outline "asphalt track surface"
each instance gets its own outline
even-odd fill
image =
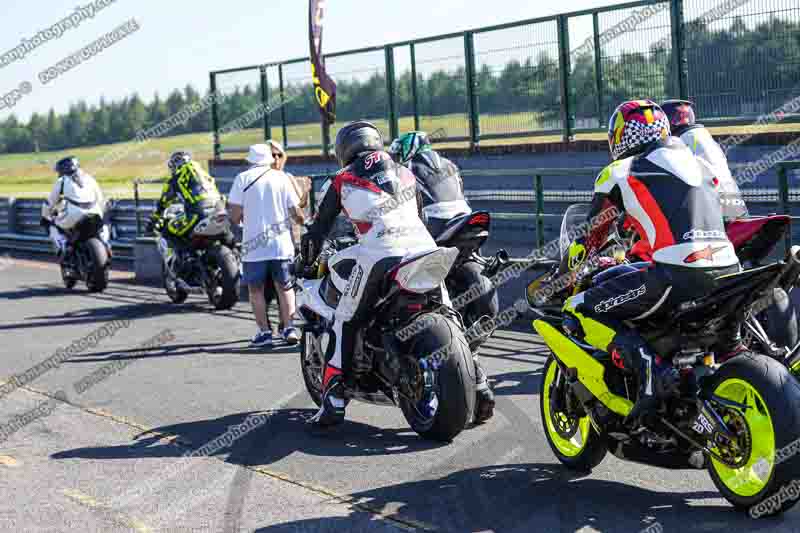
[[[497,332],[483,359],[498,397],[497,415],[487,424],[467,430],[448,445],[425,442],[410,431],[398,409],[351,403],[345,425],[323,435],[310,432],[304,422],[315,410],[300,376],[297,350],[279,346],[269,350],[250,350],[246,345],[255,328],[245,303],[227,312],[212,313],[206,302],[195,296],[182,306],[170,305],[161,289],[136,285],[127,273],[115,273],[105,294],[64,290],[54,264],[16,259],[0,270],[0,380],[20,373],[114,320],[131,320],[127,327],[0,399],[0,428],[29,412],[44,414],[0,441],[0,532],[208,531],[309,532],[438,530],[443,531],[606,531],[636,533],[650,526],[663,532],[800,531],[800,511],[794,510],[777,519],[752,520],[721,499],[705,471],[668,471],[620,461],[609,455],[592,474],[577,478],[555,461],[542,432],[539,411],[539,387],[546,350],[526,326]],[[261,425],[207,455],[185,456],[243,423],[251,415],[260,415]],[[80,394],[74,384],[111,363],[115,371]],[[161,346],[142,351],[137,346],[167,329],[175,338]]]

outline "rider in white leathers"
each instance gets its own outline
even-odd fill
[[[370,122],[358,121],[344,126],[337,134],[335,151],[342,170],[335,176],[320,205],[316,218],[302,239],[302,257],[309,267],[318,255],[322,241],[333,226],[338,215],[343,212],[354,225],[360,243],[338,253],[331,274],[347,280],[347,284],[336,309],[330,333],[323,379],[323,400],[321,409],[312,420],[315,425],[328,426],[344,421],[345,407],[342,385],[347,374],[358,328],[369,316],[371,306],[380,295],[380,288],[385,275],[407,255],[434,250],[438,248],[419,217],[417,212],[415,178],[408,169],[395,163],[383,149],[383,139],[378,129]]]
[[[67,157],[58,161],[54,169],[58,175],[46,203],[42,208],[42,226],[46,227],[59,257],[63,257],[68,242],[64,232],[71,229],[88,215],[95,214],[103,217],[105,209],[105,199],[103,193],[95,179],[89,174],[80,169],[78,161],[75,157]],[[110,252],[110,234],[108,227],[104,224],[99,236]]]
[[[684,100],[668,100],[660,105],[668,117],[670,122],[672,136],[679,137],[692,151],[700,163],[709,170],[708,174],[711,180],[710,187],[714,189],[719,195],[724,220],[726,224],[731,221],[748,215],[748,211],[737,183],[731,174],[725,153],[706,128],[701,124],[697,124],[692,102]]]

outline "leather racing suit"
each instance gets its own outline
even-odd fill
[[[70,230],[87,215],[95,214],[103,217],[105,213],[105,199],[102,191],[94,177],[80,169],[77,176],[59,176],[55,182],[46,202],[42,207],[42,225],[47,227],[50,238],[60,255],[65,249],[67,242],[65,232]],[[98,236],[111,252],[109,227],[104,224]]]
[[[726,234],[720,204],[714,192],[703,184],[703,180],[709,179],[709,172],[679,138],[671,137],[657,143],[644,153],[616,161],[607,167],[596,179],[590,220],[612,205],[628,215],[637,234],[652,254],[653,262],[615,267],[601,274],[592,287],[567,299],[564,306],[565,313],[577,319],[587,342],[620,358],[620,365],[633,371],[641,370],[641,376],[651,376],[658,360],[647,353],[643,339],[625,325],[625,321],[636,321],[665,312],[685,301],[699,297],[713,289],[716,277],[739,271],[739,263],[735,251]],[[603,217],[611,220],[593,231],[592,240],[602,241],[614,217]],[[614,355],[618,348],[621,354]]]
[[[348,282],[335,311],[331,337],[326,352],[326,366],[323,379],[323,390],[328,391],[332,378],[339,376],[341,380],[350,372],[350,359],[354,348],[356,331],[368,316],[372,305],[377,298],[385,275],[407,255],[434,250],[438,248],[417,214],[415,178],[408,169],[395,163],[386,152],[376,151],[359,157],[336,175],[321,202],[316,219],[308,229],[318,251],[322,240],[332,228],[340,211],[344,213],[355,228],[359,243],[339,252],[329,262],[330,274]]]
[[[429,149],[418,153],[406,164],[417,179],[418,200],[420,211],[420,216],[431,234],[435,238],[442,233],[447,223],[457,216],[471,213],[472,209],[467,202],[464,195],[463,183],[457,166],[449,160],[441,156],[435,150]]]
[[[686,127],[679,137],[692,151],[702,164],[708,168],[707,178],[711,188],[718,192],[725,224],[735,219],[747,216],[748,211],[740,190],[730,171],[725,153],[713,138],[709,131],[701,123]]]

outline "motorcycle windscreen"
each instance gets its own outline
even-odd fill
[[[429,292],[440,287],[448,274],[459,253],[458,248],[438,248],[437,250],[406,260],[394,269],[392,277],[404,290],[420,294]]]
[[[578,203],[570,206],[566,211],[563,217],[561,226],[559,242],[560,245],[561,259],[567,254],[570,246],[574,239],[574,235],[578,227],[586,222],[591,209],[591,204],[587,203]]]

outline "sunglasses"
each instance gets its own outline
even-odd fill
[[[279,153],[273,153],[272,156],[276,159],[281,159],[283,156],[283,154]]]

